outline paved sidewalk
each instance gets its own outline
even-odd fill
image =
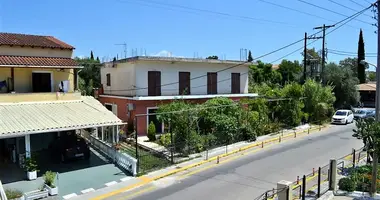
[[[256,141],[252,142],[241,142],[228,146],[227,150],[228,154],[226,154],[226,147],[222,147],[211,150],[208,153],[208,160],[206,160],[205,152],[201,153],[201,157],[174,165],[167,168],[155,171],[143,176],[139,177],[131,177],[127,180],[116,182],[104,188],[86,193],[79,196],[67,197],[63,199],[79,200],[80,199],[101,199],[107,196],[103,194],[114,194],[129,190],[135,188],[140,187],[152,181],[189,169],[211,162],[216,162],[218,156],[222,158],[236,153],[242,151],[249,150],[260,149],[262,144],[266,145],[271,144],[275,144],[286,140],[290,140],[294,138],[293,135],[307,134],[307,129],[311,127],[311,130],[318,131],[318,127],[303,126],[302,128],[298,128],[298,130],[287,130],[282,133],[269,135],[258,137]],[[283,139],[279,140],[280,135]]]

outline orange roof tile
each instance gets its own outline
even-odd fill
[[[3,66],[8,67],[6,66],[24,67],[22,66],[29,67],[50,67],[69,68],[81,68],[76,61],[70,58],[45,57],[23,56],[12,56],[0,55],[0,67]]]
[[[59,40],[51,36],[46,36],[32,35],[13,33],[0,33],[0,45],[4,45],[23,46],[37,47],[50,48],[71,49],[71,50],[76,48]]]

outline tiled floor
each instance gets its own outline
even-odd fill
[[[81,191],[86,192],[104,187],[111,182],[116,181],[120,182],[120,179],[127,177],[127,175],[101,154],[93,150],[89,160],[80,160],[67,163],[56,164],[40,161],[40,171],[38,174],[38,180],[29,181],[25,180],[26,174],[22,169],[19,169],[15,164],[14,166],[1,169],[0,180],[2,180],[5,189],[17,189],[26,192],[38,189],[43,185],[43,180],[42,176],[45,171],[50,170],[58,173],[56,184],[58,185],[60,196],[65,196],[74,193],[81,194]]]

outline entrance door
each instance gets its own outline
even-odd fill
[[[157,116],[155,115],[148,115],[148,124],[149,126],[150,122],[153,122],[155,124],[156,132],[156,133],[160,133],[164,132],[162,130],[162,123],[158,121]],[[157,113],[156,112],[156,110],[158,109],[148,109],[148,113],[151,114]]]
[[[33,92],[50,92],[52,91],[51,84],[51,74],[49,73],[37,72],[33,72],[32,75],[32,82]]]

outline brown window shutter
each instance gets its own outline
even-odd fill
[[[207,75],[207,94],[217,94],[217,73],[213,72],[208,72]]]
[[[107,74],[106,75],[106,84],[107,86],[111,86],[111,77],[109,73]]]
[[[187,95],[191,94],[190,77],[190,72],[179,72],[179,95]]]
[[[161,73],[160,71],[156,71],[155,78],[155,87],[156,89],[155,92],[156,90],[155,94],[156,92],[155,96],[161,96]]]
[[[155,90],[155,72],[153,71],[148,71],[148,96],[154,96],[156,91]]]
[[[240,73],[231,73],[231,93],[234,94],[239,94],[240,92]]]

